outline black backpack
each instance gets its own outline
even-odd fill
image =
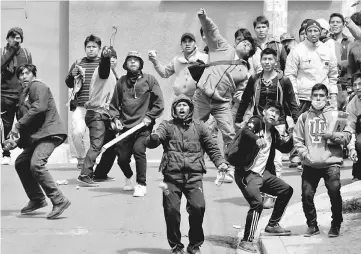
[[[244,127],[237,132],[234,138],[225,149],[225,158],[231,165],[236,166],[248,165],[254,158],[253,157],[255,150],[259,148],[250,144],[250,140],[246,138],[243,134],[245,128],[249,129],[254,133],[259,133],[262,128],[262,118],[259,116],[254,116],[250,118],[245,127]]]

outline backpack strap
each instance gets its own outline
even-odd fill
[[[23,48],[23,49],[27,62],[29,62],[29,54],[27,49],[25,48]]]

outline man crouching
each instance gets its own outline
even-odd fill
[[[181,198],[183,192],[187,200],[187,210],[189,214],[189,244],[186,251],[191,254],[200,254],[200,247],[204,241],[204,235],[202,226],[205,209],[205,203],[202,178],[204,173],[206,173],[203,155],[205,151],[219,170],[226,171],[228,167],[215,140],[204,123],[193,118],[193,114],[194,106],[190,98],[184,95],[178,95],[172,105],[172,114],[173,120],[162,122],[153,134],[149,136],[146,141],[146,146],[150,148],[155,148],[162,143],[164,151],[160,168],[164,176],[164,181],[169,188],[163,194],[163,206],[167,229],[167,237],[173,253],[179,254],[183,253],[184,246],[181,242],[180,221],[181,220],[180,211]]]
[[[276,101],[268,101],[263,111],[263,117],[257,116],[252,116],[242,131],[244,151],[244,157],[239,157],[242,161],[241,165],[236,166],[235,175],[235,180],[243,195],[249,204],[250,208],[247,215],[243,240],[238,244],[238,249],[253,253],[257,252],[253,244],[254,235],[257,229],[259,219],[264,208],[262,199],[261,192],[269,194],[273,196],[277,196],[273,211],[265,231],[268,235],[279,236],[283,236],[290,235],[292,231],[282,228],[279,224],[287,205],[293,194],[293,188],[282,180],[276,176],[274,161],[275,153],[276,149],[283,153],[289,153],[293,147],[292,136],[287,140],[282,139],[275,126],[282,112],[282,105]]]
[[[67,136],[63,123],[58,113],[53,96],[48,86],[36,78],[37,69],[35,65],[29,64],[24,64],[19,67],[16,74],[23,88],[19,101],[19,108],[17,114],[18,121],[11,130],[9,142],[4,148],[10,150],[17,147],[25,149],[17,158],[15,162],[15,167],[25,191],[30,200],[28,204],[21,210],[21,214],[27,214],[46,206],[47,204],[44,192],[51,201],[53,205],[52,211],[47,215],[47,219],[54,219],[58,217],[70,206],[71,202],[64,196],[52,177],[46,166],[48,159],[56,148],[66,140]],[[20,135],[19,140],[14,138]]]

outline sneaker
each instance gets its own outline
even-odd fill
[[[338,237],[340,233],[340,226],[336,226],[332,225],[328,233],[328,237]]]
[[[199,247],[188,245],[187,249],[187,253],[192,254],[201,254],[200,247]]]
[[[269,235],[276,236],[287,236],[291,235],[291,231],[283,228],[277,223],[276,225],[272,226],[268,224],[265,229],[265,232],[269,234]]]
[[[100,185],[96,183],[95,183],[91,177],[87,175],[79,175],[78,179],[76,180],[79,182],[80,182],[82,187],[97,187]]]
[[[320,234],[320,232],[318,226],[312,226],[308,227],[308,228],[305,234],[303,235],[306,237],[310,237],[315,235]]]
[[[360,181],[360,179],[356,177],[354,177],[351,182],[353,183],[354,182]]]
[[[133,197],[143,197],[145,196],[147,192],[146,190],[146,186],[145,186],[138,184],[134,187],[134,190]]]
[[[301,164],[302,165],[298,165],[297,168],[299,171],[303,171],[303,165]]]
[[[64,196],[64,200],[60,204],[54,205],[52,211],[47,215],[47,219],[54,219],[60,216],[64,211],[66,209],[70,206],[71,202],[66,198]]]
[[[239,249],[247,252],[256,253],[257,253],[257,249],[256,248],[253,244],[253,242],[245,241],[243,240],[238,244],[237,249]]]
[[[301,162],[291,162],[289,166],[289,168],[296,168],[301,165]]]
[[[4,156],[3,158],[2,156],[1,165],[10,165],[11,161],[11,158],[6,156]]]
[[[115,181],[115,178],[107,176],[104,177],[94,176],[93,180],[95,181],[93,182],[108,182]]]
[[[177,247],[177,246],[171,250],[171,253],[176,254],[184,254],[184,252],[183,248]]]
[[[27,214],[34,211],[47,206],[48,205],[45,199],[43,200],[38,201],[34,201],[30,200],[27,205],[23,208],[21,210],[21,214]]]
[[[134,190],[134,186],[133,186],[131,178],[126,178],[124,187],[123,188],[124,191],[130,191]]]
[[[227,172],[223,177],[223,173],[219,172],[217,174],[217,179],[219,179],[219,182],[228,183],[233,183],[234,179],[234,172],[232,171]]]

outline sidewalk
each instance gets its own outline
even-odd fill
[[[303,235],[307,228],[306,221],[302,208],[302,202],[294,204],[288,207],[280,224],[284,227],[292,231],[292,236],[274,237],[264,235],[264,229],[268,221],[270,216],[263,217],[260,221],[259,225],[260,231],[260,241],[261,249],[263,254],[327,254],[333,254],[348,253],[346,254],[360,253],[361,247],[360,237],[361,227],[361,213],[344,214],[344,221],[341,227],[340,236],[335,238],[328,238],[327,234],[330,227],[331,219],[330,202],[327,192],[315,197],[315,205],[317,210],[318,222],[321,234],[311,237],[304,237]],[[351,199],[355,197],[357,198],[361,197],[361,181],[343,186],[341,190],[343,201]]]

